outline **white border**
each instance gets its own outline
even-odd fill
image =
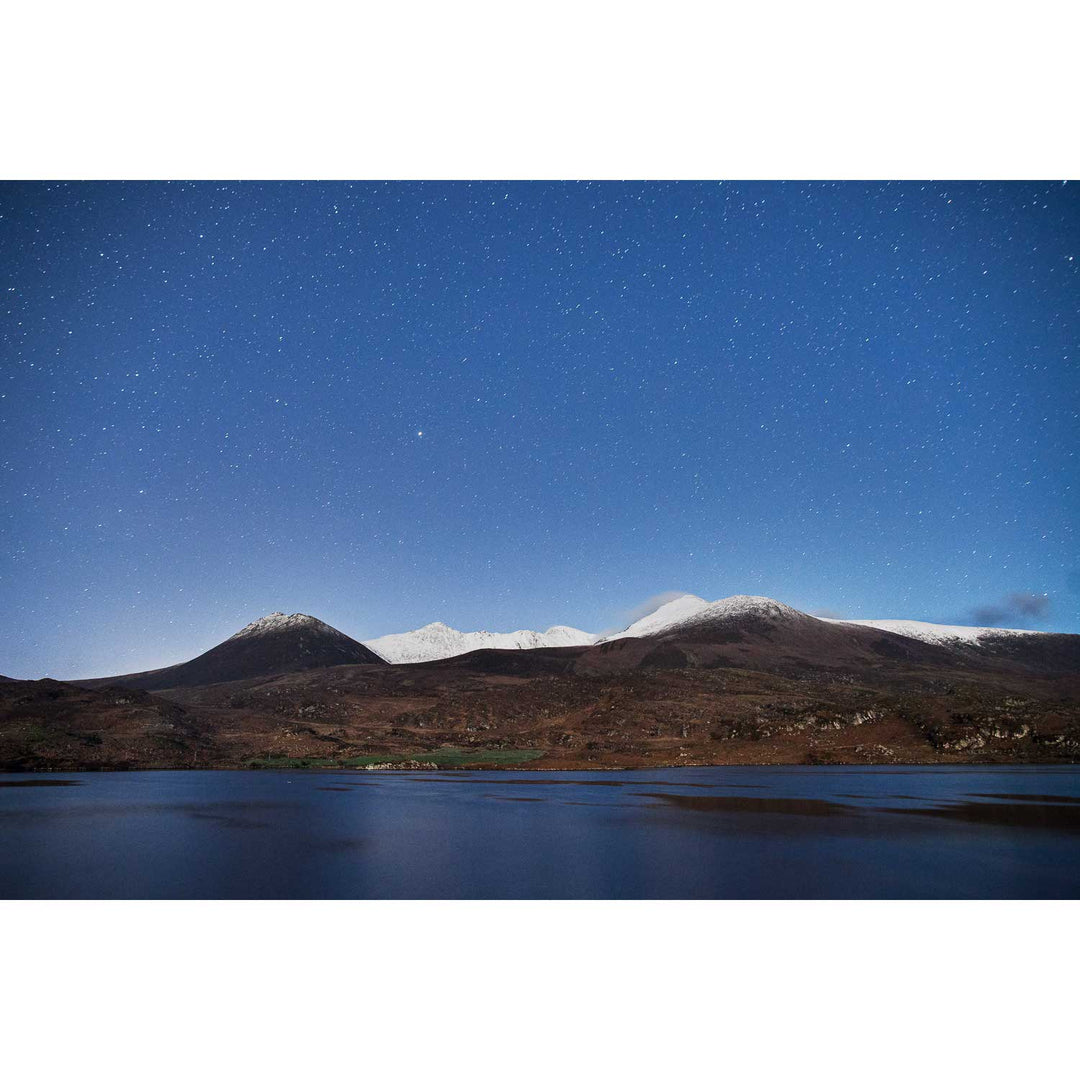
[[[40,2],[6,9],[0,84],[5,116],[0,175],[9,178],[636,178],[1063,179],[1076,177],[1074,50],[1080,24],[1076,5],[912,0],[904,4],[758,2],[751,4],[604,2],[497,3],[293,4],[196,0],[182,4]]]
[[[1073,904],[1052,902],[857,903],[841,902],[667,902],[403,902],[3,903],[0,907],[7,938],[0,1003],[6,1032],[5,1062],[10,1075],[63,1078],[93,1072],[118,1080],[356,1075],[477,1078],[684,1077],[706,1073],[738,1077],[1005,1077],[1057,1075],[1074,1056],[1073,976],[1080,956]]]
[[[1050,3],[918,3],[851,3],[720,5],[609,3],[366,5],[43,3],[6,9],[0,85],[5,116],[0,175],[6,178],[986,178],[1076,178],[1074,56],[1078,9]],[[734,1076],[1054,1076],[1071,1056],[1071,975],[1078,965],[1074,904],[665,903],[5,904],[1,1001],[7,1066],[13,1076],[201,1077],[467,1074],[472,1077],[685,1076],[705,1068]]]

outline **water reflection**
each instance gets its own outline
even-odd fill
[[[1080,767],[869,768],[865,767],[731,767],[672,769],[611,773],[415,773],[137,772],[0,778],[0,897],[344,898],[785,897],[1080,897]]]
[[[60,779],[23,779],[21,780],[0,780],[0,788],[17,787],[60,787],[77,786],[81,784],[82,780]]]
[[[645,797],[662,800],[667,804],[691,810],[729,813],[786,814],[811,815],[815,816],[851,813],[851,809],[839,803],[822,800],[791,798],[765,798],[730,796],[690,796],[665,792],[635,792]]]

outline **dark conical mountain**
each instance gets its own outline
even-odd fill
[[[199,686],[245,679],[278,675],[344,664],[386,664],[384,660],[360,643],[314,617],[298,613],[290,615],[275,612],[253,622],[220,644],[188,662],[161,669],[94,680],[80,680],[78,685],[89,686],[107,684],[154,690]]]

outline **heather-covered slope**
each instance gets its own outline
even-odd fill
[[[200,734],[183,707],[141,690],[117,687],[88,688],[49,679],[35,680],[5,680],[0,683],[0,770],[37,769],[148,767],[188,767],[208,761],[213,755],[207,753],[212,744]]]

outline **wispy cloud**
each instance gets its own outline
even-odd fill
[[[619,613],[618,617],[618,623],[601,631],[601,636],[621,631],[630,624],[652,613],[665,604],[682,596],[692,595],[684,590],[669,590],[654,595],[631,608]]]
[[[969,616],[977,625],[996,626],[1011,622],[1043,621],[1047,616],[1051,604],[1048,595],[1025,592],[1017,592],[1009,595],[999,602],[974,608]]]
[[[652,596],[626,612],[627,622],[633,622],[655,612],[662,606],[680,597],[690,595],[689,593],[683,590],[669,590]]]

